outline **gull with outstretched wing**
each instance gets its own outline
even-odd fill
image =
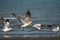
[[[4,19],[3,17],[0,19],[3,25],[3,27],[2,31],[4,31],[4,37],[6,37],[6,32],[12,30],[12,27],[11,29],[9,25],[10,25],[9,19]]]
[[[11,14],[19,20],[19,21],[23,23],[24,24],[20,26],[22,27],[26,27],[30,25],[31,25],[32,22],[30,21],[31,15],[30,11],[28,10],[26,13],[26,14],[25,18],[23,18],[19,16],[18,16],[14,13]]]

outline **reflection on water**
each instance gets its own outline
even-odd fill
[[[6,36],[8,35],[2,37],[6,38],[11,38],[11,36]]]
[[[24,28],[24,30],[22,30],[19,26],[15,26],[15,25],[11,28],[14,28],[10,31],[6,32],[7,33],[4,37],[4,32],[1,31],[2,27],[0,30],[0,37],[2,38],[3,37],[7,38],[16,37],[59,37],[60,35],[60,29],[58,32],[54,32],[50,29],[45,27],[44,28],[43,27],[41,31],[35,30],[32,26],[30,27]]]

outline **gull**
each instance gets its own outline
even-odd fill
[[[57,38],[57,34],[59,30],[59,26],[58,26],[51,29],[53,30],[52,31],[56,33],[54,33]]]
[[[58,24],[55,28],[53,25],[47,25],[51,30],[55,32],[59,31],[59,27]]]
[[[4,31],[4,37],[6,37],[6,32],[11,30],[13,28],[9,28],[9,20],[7,19],[1,18],[1,20],[3,24],[4,28],[1,30]]]
[[[59,31],[59,26],[52,28],[52,31],[56,32]]]
[[[31,27],[37,28],[35,29],[41,30],[41,24],[35,24]]]
[[[31,25],[32,22],[30,21],[31,15],[30,11],[28,10],[26,13],[26,14],[25,18],[23,18],[19,16],[15,15],[17,14],[12,13],[12,15],[18,19],[23,25],[20,26],[22,27],[26,27],[30,25]]]

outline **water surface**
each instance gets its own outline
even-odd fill
[[[31,14],[31,20],[33,23],[34,24],[38,23],[45,24],[60,24],[60,0],[0,0],[0,18],[3,17],[13,17],[11,14],[14,12],[18,15],[22,17],[25,17],[25,14],[27,10],[30,10]],[[25,27],[23,32],[19,26],[15,26],[20,24],[21,23],[17,20],[10,20],[10,25],[13,29],[11,31],[7,32],[7,35],[14,37],[19,37],[17,36],[21,37],[22,34],[22,37],[42,37],[43,36],[44,37],[48,36],[49,37],[58,35],[56,36],[60,36],[59,32],[60,34],[60,30],[58,33],[57,31],[57,35],[55,32],[51,32],[53,31],[47,28],[43,28],[42,31],[35,31],[34,28],[31,27],[33,26],[26,28]],[[0,26],[0,37],[3,37],[3,32],[1,30],[3,27],[1,23]],[[34,31],[31,31],[32,30]],[[32,36],[32,35],[33,35],[34,36]]]

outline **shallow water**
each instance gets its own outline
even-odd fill
[[[31,14],[31,20],[33,24],[39,23],[44,24],[60,24],[60,0],[0,0],[0,18],[3,17],[14,17],[10,14],[13,12],[14,12],[18,15],[22,17],[25,17],[25,14],[27,10],[30,10]],[[8,35],[11,37],[50,37],[54,36],[60,36],[60,35],[59,35],[60,31],[58,33],[57,31],[57,35],[55,32],[51,32],[53,31],[47,28],[43,28],[42,31],[37,31],[33,28],[31,27],[33,26],[26,28],[25,27],[23,32],[22,29],[18,26],[20,23],[18,20],[14,19],[12,20],[10,20],[10,25],[13,29],[11,31],[7,32],[7,36]],[[3,37],[3,33],[5,33],[1,31],[1,30],[3,27],[1,23],[0,22],[0,37]],[[34,36],[32,36],[32,35],[33,35]]]

